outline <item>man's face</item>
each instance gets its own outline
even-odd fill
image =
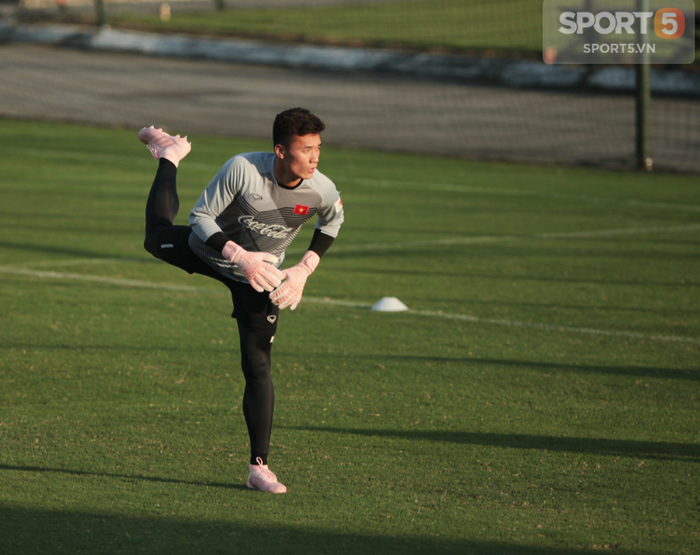
[[[319,162],[321,145],[321,139],[319,134],[311,134],[302,136],[293,136],[287,149],[281,145],[277,145],[275,149],[284,171],[290,177],[294,177],[304,179],[310,179],[313,175]]]

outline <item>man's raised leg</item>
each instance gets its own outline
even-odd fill
[[[178,163],[191,151],[191,144],[184,138],[177,136],[173,137],[162,131],[152,127],[145,127],[139,132],[138,137],[147,147],[151,153],[160,163],[150,191],[146,207],[146,223],[144,247],[149,253],[158,258],[162,258],[159,252],[158,240],[161,233],[165,230],[173,227],[174,222],[179,210],[179,201],[176,184],[177,169]]]
[[[179,201],[176,182],[178,164],[190,151],[191,145],[186,139],[178,136],[173,137],[154,127],[146,127],[139,132],[139,139],[146,144],[149,150],[160,163],[148,197],[145,216],[146,222],[144,247],[153,256],[190,273],[196,273],[211,277],[228,285],[228,280],[211,268],[189,248],[189,238],[192,231],[189,226],[173,225],[179,209]]]

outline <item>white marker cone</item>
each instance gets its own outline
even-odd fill
[[[405,311],[409,308],[397,298],[395,297],[384,297],[373,306],[371,310],[377,311],[390,312],[394,312]]]

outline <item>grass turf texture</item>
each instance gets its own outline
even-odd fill
[[[692,554],[698,545],[698,424],[699,284],[697,177],[494,164],[336,149],[324,150],[321,167],[341,188],[347,219],[338,240],[307,285],[306,299],[294,313],[284,311],[272,355],[277,402],[271,464],[290,491],[282,497],[245,490],[248,443],[241,409],[242,379],[228,294],[218,284],[151,260],[141,247],[144,202],[156,165],[133,131],[2,120],[0,124],[2,212],[0,291],[3,309],[0,366],[0,516],[3,554],[52,553],[450,553],[541,555],[590,554],[613,548],[620,554]],[[181,221],[215,171],[232,153],[267,148],[267,143],[190,136],[194,149],[180,167]],[[417,313],[377,313],[364,308],[384,296],[397,296]],[[298,238],[288,259],[294,264],[304,251],[313,230],[309,227]],[[636,231],[594,236],[603,229]],[[478,321],[451,319],[447,315],[470,315]],[[580,237],[543,235],[584,232]]]

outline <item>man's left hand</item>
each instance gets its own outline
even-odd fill
[[[312,251],[307,251],[300,263],[286,270],[283,270],[284,278],[284,282],[270,294],[271,301],[281,309],[291,306],[291,310],[295,310],[302,297],[304,286],[309,275],[315,270],[318,265],[320,258],[318,254]]]

